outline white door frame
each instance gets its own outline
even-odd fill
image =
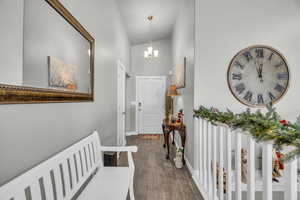
[[[139,110],[139,106],[138,103],[139,105],[138,99],[137,97],[139,96],[138,91],[138,81],[142,79],[160,79],[164,80],[165,84],[165,90],[166,88],[166,83],[167,85],[166,80],[167,80],[166,76],[136,76],[136,90],[135,88],[136,93],[134,94],[136,94],[136,98],[135,103],[136,101],[135,112],[135,126],[136,132],[137,134],[141,133],[138,131],[140,130],[139,125],[139,113],[138,108]]]
[[[126,95],[126,68],[119,59],[117,62],[117,142],[118,146],[124,146],[126,145],[125,126],[125,116],[126,105],[125,101]],[[121,71],[125,72],[124,73],[124,75],[123,79],[120,79],[119,74],[119,73],[123,73]],[[123,84],[123,91],[121,91],[119,85],[122,84]],[[121,127],[123,131],[121,133],[120,131]],[[123,92],[123,96],[121,98],[121,96]],[[122,138],[122,142],[120,142],[121,140]],[[123,108],[124,110],[121,109]]]

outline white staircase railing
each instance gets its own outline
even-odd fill
[[[195,172],[193,177],[205,200],[257,200],[261,199],[264,200],[281,200],[283,196],[285,200],[297,200],[298,187],[300,188],[297,182],[297,159],[294,160],[289,163],[285,163],[285,168],[282,172],[283,176],[276,182],[272,181],[273,147],[271,143],[257,143],[248,135],[238,130],[232,131],[228,127],[221,125],[217,126],[201,118],[195,118],[195,143],[194,147],[195,155]],[[277,194],[274,193],[276,190]]]

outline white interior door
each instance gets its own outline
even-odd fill
[[[119,147],[120,146],[124,146],[126,145],[125,128],[125,95],[126,89],[125,91],[126,85],[126,70],[123,64],[119,61],[118,62],[118,67],[117,71],[118,75],[118,86],[117,90],[118,94],[118,106],[117,111],[118,121],[117,125],[118,133],[117,135],[118,139],[117,138]]]
[[[164,116],[165,95],[166,87],[166,76],[148,77],[142,76],[144,77],[136,76],[136,104],[137,102],[136,111],[136,120],[137,132],[140,134],[161,134],[162,132],[161,124]]]

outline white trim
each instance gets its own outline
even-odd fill
[[[210,200],[209,197],[208,193],[206,191],[203,186],[203,184],[202,186],[198,180],[197,180],[196,176],[192,176],[193,180],[200,192],[204,200]]]
[[[200,192],[203,198],[203,199],[208,200],[209,198],[208,199],[208,194],[200,183],[198,179],[197,178],[197,173],[191,165],[188,159],[187,158],[186,156],[185,159],[185,160],[187,168],[189,171],[195,184]]]
[[[196,176],[195,175],[195,171],[191,164],[190,163],[187,157],[185,155],[185,161],[187,168],[189,171],[192,177]]]
[[[125,72],[125,76],[126,74],[126,69],[125,65],[120,61],[122,60],[117,60],[117,62],[118,66],[122,68]]]
[[[138,94],[138,81],[142,79],[163,79],[165,83],[165,88],[166,90],[167,82],[166,84],[167,78],[166,76],[136,76],[135,79],[136,79],[135,84],[135,100],[136,104],[135,109],[135,125],[136,133],[139,134],[139,130],[140,130],[138,126],[139,125],[138,120],[139,120],[138,103],[138,98],[137,100]],[[158,134],[163,134],[162,132]],[[146,132],[145,134],[147,134]]]
[[[126,111],[126,89],[125,81],[126,83],[126,68],[120,60],[117,60],[117,145],[120,146],[125,146],[126,144],[126,135],[125,131],[126,127],[125,123],[126,119],[125,118],[127,116],[122,113]],[[121,91],[119,85],[123,83],[120,82],[119,74],[121,70],[123,74],[124,72],[124,80],[122,80],[124,85],[123,87],[123,91]],[[121,104],[124,104],[124,111],[122,111],[120,110]],[[120,133],[120,129],[121,125],[123,128],[121,129],[124,130],[124,133]],[[124,93],[123,96],[122,101],[120,98],[120,93]],[[123,119],[124,117],[124,121],[122,121],[122,124],[120,124],[121,121],[120,117],[121,115]],[[124,137],[122,140],[122,144],[120,144],[120,137]]]

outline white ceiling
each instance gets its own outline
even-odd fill
[[[169,37],[171,36],[176,19],[178,15],[181,4],[184,0],[117,0],[120,10],[131,44],[134,45],[144,43],[153,40],[153,41]],[[149,24],[147,17],[151,15],[155,16],[151,26]]]

